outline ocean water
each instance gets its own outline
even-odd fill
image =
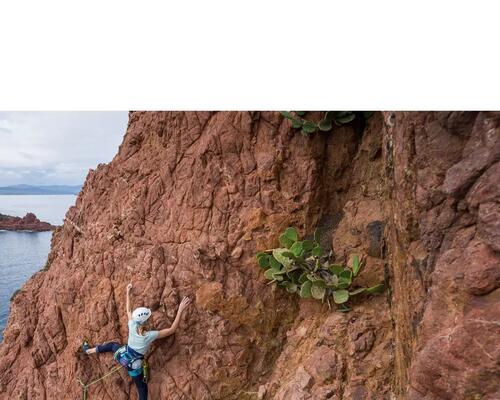
[[[52,232],[20,232],[0,231],[0,341],[3,341],[3,331],[7,322],[11,296],[36,272],[45,266],[50,247]],[[28,212],[34,212],[39,219],[57,225],[61,225],[68,208],[76,202],[76,195],[53,195],[49,196],[41,195],[32,196],[0,195],[0,213],[9,215],[22,217]]]

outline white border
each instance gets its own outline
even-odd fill
[[[407,110],[440,109],[500,109],[500,83],[498,2],[434,1],[271,1],[133,1],[91,0],[85,1],[3,1],[0,8],[0,110],[243,109],[403,109]]]

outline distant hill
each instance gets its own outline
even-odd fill
[[[69,186],[71,185],[60,185],[38,186],[22,184],[9,186],[0,187],[0,195],[55,195],[72,194],[76,195],[80,192],[82,185]]]

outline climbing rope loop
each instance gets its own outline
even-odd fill
[[[93,385],[97,383],[121,369],[122,367],[123,366],[119,365],[117,366],[116,366],[107,373],[101,377],[86,384],[81,381],[81,379],[77,378],[77,382],[82,386],[83,392],[83,400],[87,400],[88,398],[88,388],[92,385]]]

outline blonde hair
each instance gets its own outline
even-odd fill
[[[138,334],[142,336],[144,336],[144,334],[147,330],[145,326],[141,325],[140,324],[137,328]]]

